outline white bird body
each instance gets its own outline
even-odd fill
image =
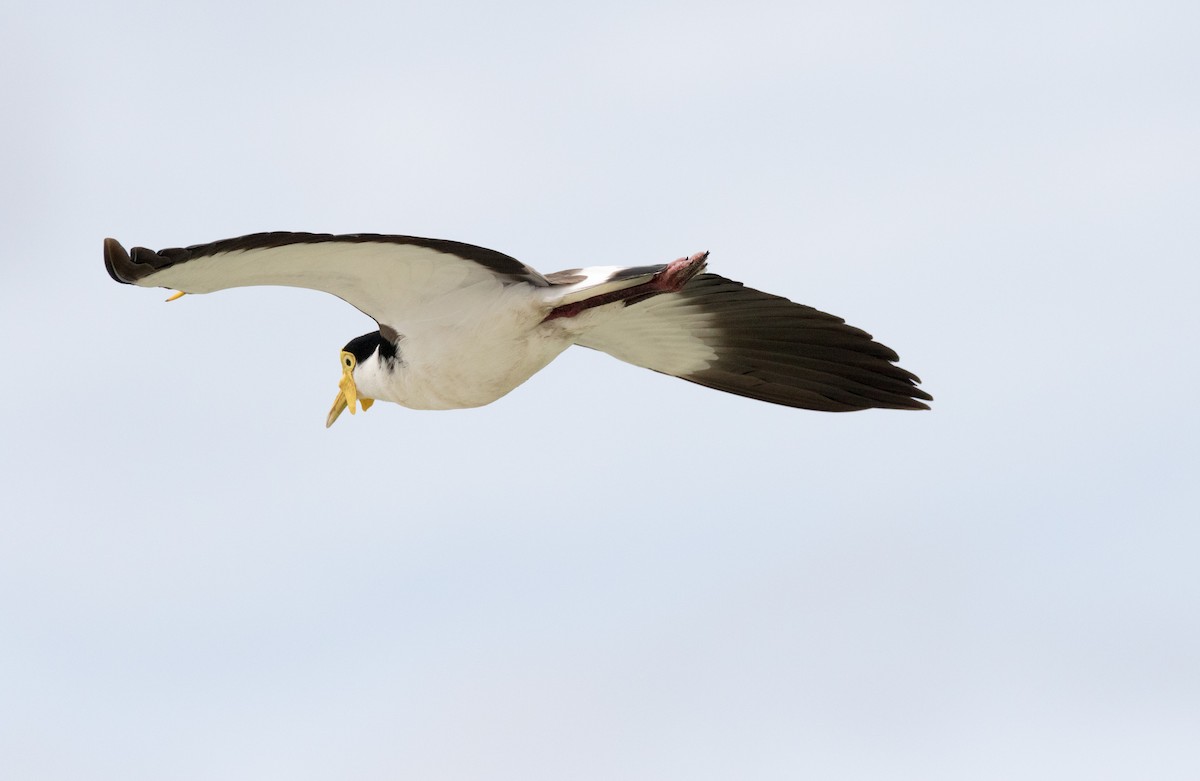
[[[462,313],[420,322],[420,338],[403,337],[398,344],[403,362],[394,368],[377,355],[359,364],[354,376],[360,393],[370,398],[391,401],[413,409],[440,410],[484,406],[502,397],[536,374],[575,342],[573,332],[560,320],[542,323],[550,308],[541,303],[528,285],[518,283],[470,305],[470,299],[456,302],[451,311]]]
[[[105,240],[105,264],[117,282],[199,293],[252,285],[286,285],[326,291],[341,298],[375,319],[380,329],[352,340],[342,351],[342,389],[328,422],[361,399],[365,408],[378,398],[412,408],[440,410],[483,406],[511,392],[573,344],[604,351],[622,360],[717,389],[777,404],[828,411],[845,411],[879,407],[925,410],[929,395],[915,386],[918,378],[895,365],[897,354],[841,319],[703,271],[707,252],[665,264],[635,267],[601,266],[543,275],[505,254],[459,242],[404,236],[265,233],[157,252],[137,247],[130,254],[114,239]]]

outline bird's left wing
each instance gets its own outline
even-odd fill
[[[837,317],[713,274],[700,274],[687,283],[682,290],[633,301],[581,334],[576,343],[608,353],[621,360],[719,390],[786,406],[827,411],[847,411],[871,408],[926,409],[931,396],[916,386],[920,379],[896,365],[897,353]]]
[[[340,235],[274,232],[256,234],[182,248],[154,251],[137,246],[129,253],[114,239],[105,239],[104,252],[107,271],[116,281],[146,287],[172,288],[187,293],[205,293],[228,288],[263,285],[290,286],[325,291],[345,300],[380,323],[396,327],[410,318],[420,318],[422,307],[473,288],[521,283],[542,288],[550,283],[538,272],[504,253],[458,242],[405,236],[365,234]]]

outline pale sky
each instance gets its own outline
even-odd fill
[[[1194,779],[1200,776],[1200,415],[1196,411],[1200,219],[1200,7],[1193,3],[506,3],[101,3],[14,6],[0,26],[0,162],[4,432],[0,448],[0,773],[6,781],[198,779],[780,779]],[[385,403],[325,430],[343,343],[375,326],[346,304],[315,292],[259,288],[183,298],[114,284],[102,268],[102,239],[162,249],[268,230],[398,233],[460,240],[501,250],[545,272],[582,265],[652,264],[708,249],[712,271],[845,317],[896,350],[936,400],[932,412],[811,413],[731,397],[576,348],[497,404],[465,412],[415,412]]]

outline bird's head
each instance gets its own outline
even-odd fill
[[[358,402],[366,411],[374,403],[374,399],[359,394],[357,377],[377,367],[381,359],[380,350],[383,340],[381,333],[377,331],[356,338],[347,343],[340,353],[340,361],[342,373],[338,383],[339,391],[327,417],[326,428],[330,427],[344,410],[348,409],[352,415],[356,414]]]

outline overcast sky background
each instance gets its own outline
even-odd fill
[[[11,781],[71,779],[1194,779],[1200,776],[1200,417],[1196,410],[1200,218],[1200,7],[1195,3],[293,3],[241,1],[203,4],[43,2],[10,7],[0,30],[1,347],[0,528],[0,776]],[[505,251],[545,272],[581,265],[657,263],[707,249],[713,271],[843,316],[896,349],[936,399],[933,412],[809,413],[725,395],[577,349],[489,408],[433,414],[383,404],[325,430],[342,345],[374,324],[338,299],[305,290],[250,288],[163,304],[164,293],[114,285],[102,269],[102,238],[161,249],[267,230],[400,233],[457,239]]]

